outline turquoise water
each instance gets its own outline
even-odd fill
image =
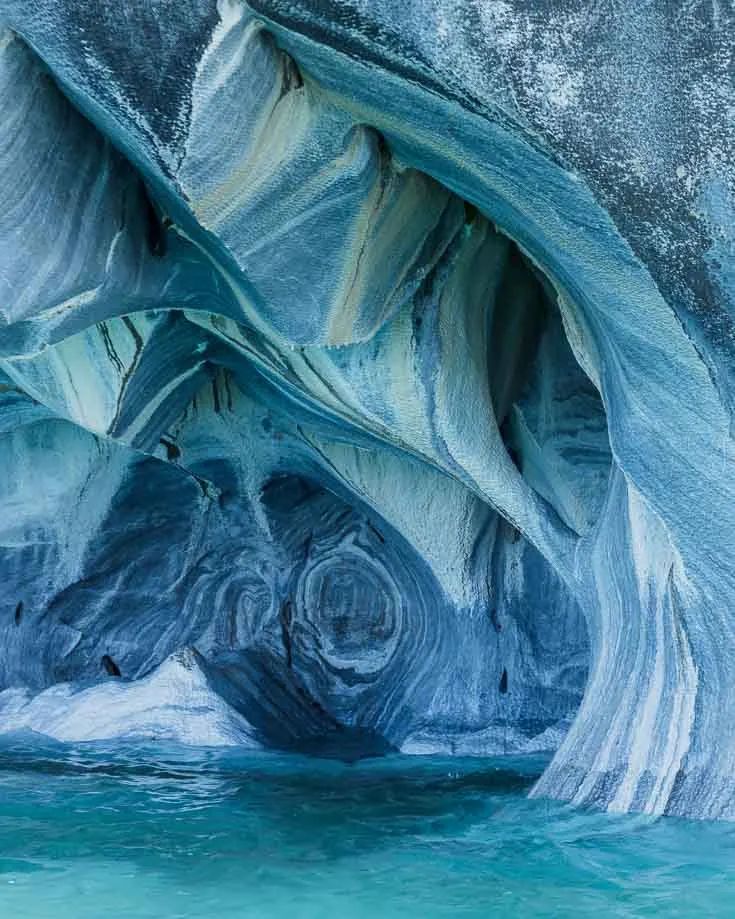
[[[609,816],[527,799],[524,794],[544,764],[538,760],[469,760],[391,757],[349,764],[289,756],[251,755],[166,748],[67,748],[21,742],[0,746],[0,917],[57,919],[95,917],[310,917],[579,916],[735,916],[735,828],[729,825]]]

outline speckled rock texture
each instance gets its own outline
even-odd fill
[[[128,736],[356,756],[390,751],[474,754],[552,750],[555,756],[533,792],[614,810],[735,818],[735,375],[735,12],[720,0],[568,4],[559,0],[175,0],[0,0],[0,731],[32,730],[73,742]]]

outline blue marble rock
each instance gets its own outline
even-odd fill
[[[533,792],[606,808],[713,818],[735,818],[735,519],[733,425],[735,385],[735,146],[732,9],[719,3],[585,5],[580,11],[551,0],[201,0],[91,4],[85,0],[0,0],[0,623],[0,731],[31,730],[69,741],[138,737],[355,756],[385,752],[471,754],[552,751],[555,755]]]

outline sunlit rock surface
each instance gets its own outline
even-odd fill
[[[618,810],[735,818],[735,585],[732,417],[735,299],[732,12],[720,3],[593,6],[578,13],[538,0],[283,2],[276,0],[90,4],[81,0],[1,0],[0,60],[0,568],[0,730],[35,730],[63,740],[150,737],[358,756],[394,750],[466,754],[556,750],[535,792]]]

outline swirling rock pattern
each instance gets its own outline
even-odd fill
[[[557,752],[534,792],[625,811],[735,817],[733,574],[733,253],[732,12],[721,4],[617,4],[576,13],[549,2],[201,0],[190,3],[127,1],[94,9],[83,0],[1,0],[0,57],[0,568],[2,579],[0,706],[3,730],[35,729],[66,740],[135,735],[318,751],[483,753],[543,749]]]

